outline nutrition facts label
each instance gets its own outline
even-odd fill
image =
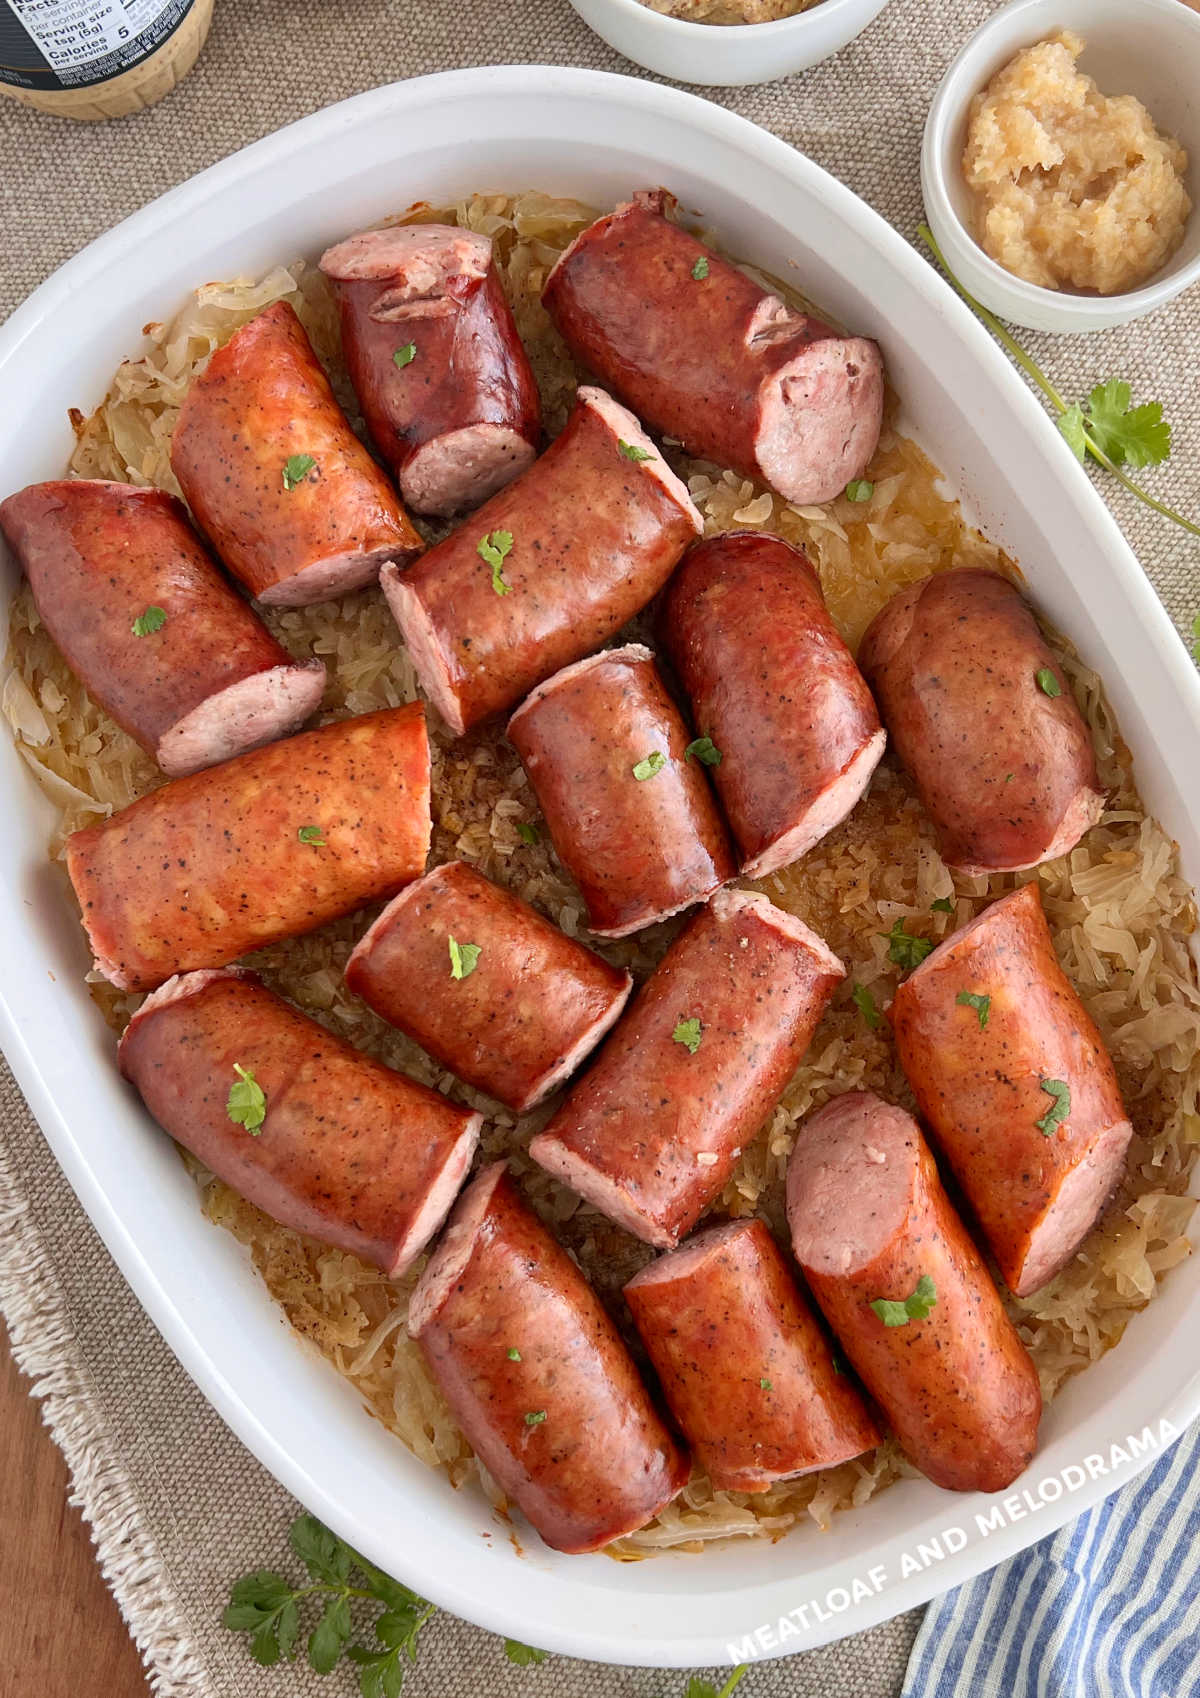
[[[45,89],[79,87],[104,81],[136,65],[163,44],[191,9],[194,0],[0,0],[0,79],[24,87]]]

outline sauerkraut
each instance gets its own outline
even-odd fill
[[[856,812],[797,864],[759,886],[815,927],[850,968],[810,1052],[768,1124],[743,1157],[719,1205],[735,1216],[758,1211],[781,1230],[784,1170],[800,1117],[835,1093],[864,1086],[913,1106],[884,1024],[869,1030],[850,995],[861,983],[885,1009],[898,978],[881,935],[903,916],[910,930],[939,939],[1021,878],[1037,876],[1061,959],[1111,1046],[1135,1128],[1124,1187],[1068,1269],[1038,1295],[1009,1305],[1038,1365],[1046,1397],[1111,1346],[1166,1272],[1189,1253],[1187,1181],[1200,1139],[1200,993],[1188,944],[1197,912],[1171,842],[1144,810],[1099,679],[1051,634],[1094,737],[1110,807],[1079,848],[1035,874],[971,880],[950,876],[907,779],[886,759]],[[771,529],[804,546],[818,566],[831,613],[853,646],[878,608],[907,582],[962,564],[1012,569],[998,549],[968,525],[925,454],[889,421],[869,471],[870,498],[797,508],[730,472],[669,452],[714,532],[738,527]],[[209,1217],[238,1236],[293,1326],[351,1381],[368,1408],[418,1456],[459,1484],[474,1478],[496,1500],[405,1332],[406,1304],[420,1267],[400,1281],[277,1225],[192,1163]],[[295,263],[258,279],[203,286],[169,324],[152,327],[149,353],[120,367],[106,401],[78,429],[72,472],[174,487],[168,460],[170,431],[187,384],[215,347],[273,298],[292,301],[354,418],[331,301],[318,271]],[[251,958],[268,983],[368,1052],[487,1114],[481,1156],[507,1155],[525,1191],[619,1314],[619,1288],[652,1254],[528,1160],[527,1144],[554,1104],[519,1118],[466,1088],[344,990],[343,962],[376,910],[366,911]],[[24,590],[14,603],[3,705],[22,754],[62,811],[61,834],[126,803],[162,779],[145,756],[89,700],[49,640]],[[517,827],[538,820],[536,802],[512,747],[491,727],[454,741],[434,727],[434,860],[463,857],[531,902],[573,936],[585,932],[583,905],[544,842],[528,844]],[[611,1552],[626,1561],[730,1536],[778,1536],[798,1522],[827,1524],[835,1508],[861,1504],[909,1467],[890,1442],[868,1457],[755,1495],[717,1492],[699,1470],[674,1505]],[[418,208],[416,218],[459,222],[494,237],[507,288],[541,388],[549,431],[565,421],[577,377],[539,302],[540,285],[559,252],[595,214],[582,204],[529,194],[475,196],[450,209]],[[302,610],[263,610],[273,629],[298,657],[317,652],[330,668],[325,717],[393,705],[416,695],[415,676],[381,595],[373,590]],[[644,977],[679,927],[674,920],[600,951]],[[140,1000],[97,980],[92,993],[116,1029]],[[953,914],[931,910],[939,898],[954,900]]]

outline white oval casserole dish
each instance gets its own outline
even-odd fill
[[[421,198],[440,204],[470,189],[538,187],[608,207],[636,188],[664,182],[715,227],[730,250],[797,282],[855,331],[877,337],[913,430],[988,532],[1019,561],[1038,603],[1102,674],[1136,760],[1143,798],[1179,842],[1189,878],[1200,879],[1200,800],[1194,782],[1194,751],[1200,744],[1200,683],[1170,622],[1085,473],[1007,360],[929,266],[869,208],[791,147],[709,102],[650,82],[585,71],[513,67],[455,72],[377,90],[302,120],[171,192],[89,247],[42,286],[0,332],[0,491],[61,474],[72,446],[67,407],[97,404],[119,359],[138,350],[142,325],[171,313],[199,281],[263,271]],[[520,1555],[475,1490],[453,1491],[364,1411],[350,1386],[292,1336],[234,1239],[206,1222],[182,1163],[115,1072],[113,1038],[86,994],[87,953],[64,880],[45,858],[51,814],[6,733],[0,739],[7,830],[0,837],[0,1041],[61,1165],[140,1300],[215,1408],[286,1487],[364,1553],[439,1604],[486,1627],[557,1652],[615,1662],[692,1667],[726,1660],[749,1636],[795,1611],[793,1633],[761,1642],[766,1655],[807,1648],[915,1605],[1043,1536],[1134,1473],[1150,1453],[1088,1475],[1083,1460],[1165,1418],[1177,1429],[1200,1410],[1200,1370],[1190,1343],[1200,1325],[1200,1261],[1178,1267],[1114,1352],[1065,1388],[1045,1417],[1039,1454],[988,1534],[975,1521],[997,1505],[906,1480],[832,1526],[633,1565],[553,1554],[524,1532]],[[961,1548],[926,1566],[903,1560],[951,1526],[965,1530]],[[1031,1512],[1023,1507],[1071,1466],[1084,1483]]]

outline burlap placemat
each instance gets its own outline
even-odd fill
[[[280,1559],[295,1506],[214,1415],[138,1307],[59,1173],[10,1078],[0,1084],[0,1297],[21,1363],[35,1377],[45,1414],[72,1467],[76,1497],[93,1526],[103,1566],[163,1698],[269,1698],[322,1693],[339,1698],[355,1690],[349,1672],[319,1680],[300,1664],[262,1672],[218,1622],[230,1577]],[[92,237],[170,186],[239,147],[312,110],[388,80],[474,63],[549,62],[633,71],[584,27],[564,0],[313,0],[219,0],[212,39],[198,70],[155,111],[100,128],[81,127],[0,104],[0,313],[6,314],[49,272]],[[934,85],[959,44],[990,10],[986,0],[893,0],[878,22],[836,59],[778,85],[711,96],[780,134],[834,172],[908,235],[919,218],[918,154],[922,123]],[[1175,425],[1178,447],[1170,468],[1146,476],[1163,498],[1200,513],[1200,294],[1195,291],[1150,321],[1090,339],[1025,338],[1067,394],[1081,395],[1102,377],[1124,375],[1141,398],[1158,396]],[[443,1615],[429,1627],[405,1691],[417,1698],[648,1698],[682,1691],[681,1676],[557,1660],[522,1672],[506,1663],[499,1640]],[[755,1670],[749,1691],[764,1698],[838,1693],[841,1698],[884,1698],[897,1692],[919,1616],[914,1613],[833,1647]],[[1181,629],[1200,608],[1200,545],[1105,483],[1104,492]]]

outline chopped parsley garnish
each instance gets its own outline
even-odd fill
[[[540,841],[540,834],[536,825],[523,821],[518,821],[516,827],[518,834],[523,842],[530,846],[536,846]]]
[[[709,262],[706,256],[701,256],[695,262],[691,271],[691,275],[694,280],[703,280],[707,278],[709,274]]]
[[[153,634],[162,629],[168,620],[164,609],[156,605],[151,605],[131,623],[131,633],[140,638]]]
[[[506,1353],[509,1360],[516,1362],[522,1361],[522,1356],[520,1350],[515,1347],[509,1347]]]
[[[242,1126],[253,1135],[258,1135],[266,1117],[266,1096],[251,1070],[235,1062],[234,1071],[237,1077],[229,1089],[226,1106],[228,1118],[234,1123]]]
[[[396,349],[392,356],[395,366],[402,369],[412,362],[416,354],[416,344],[411,342],[403,347]]]
[[[1053,1099],[1051,1107],[1034,1123],[1045,1137],[1052,1136],[1056,1127],[1067,1120],[1071,1109],[1071,1098],[1069,1086],[1063,1081],[1052,1079],[1041,1079],[1040,1089]]]
[[[650,451],[629,443],[619,438],[618,443],[619,452],[628,460],[635,463],[651,460],[655,457]]]
[[[491,584],[494,592],[499,595],[511,594],[512,587],[503,576],[502,567],[513,546],[513,537],[509,531],[496,531],[481,538],[477,544],[477,552],[491,569]]]
[[[448,940],[452,980],[462,980],[469,976],[476,968],[481,952],[481,946],[470,943],[460,943],[451,935]]]
[[[692,1017],[678,1022],[672,1034],[673,1041],[682,1045],[694,1056],[702,1043],[703,1032],[702,1023],[698,1017]]]
[[[660,751],[652,751],[649,755],[633,766],[632,773],[636,780],[643,781],[650,779],[662,770],[667,763],[667,756]]]
[[[916,1288],[910,1296],[902,1300],[877,1299],[871,1301],[870,1306],[885,1326],[891,1328],[907,1324],[910,1320],[926,1318],[937,1302],[936,1288],[930,1276],[922,1275],[919,1279]]]
[[[1062,695],[1061,687],[1055,675],[1050,668],[1040,668],[1036,674],[1036,681],[1039,689],[1047,696],[1051,698],[1056,698]]]
[[[323,835],[323,828],[318,825],[304,825],[297,829],[299,842],[320,848],[326,846],[326,841]]]
[[[768,1391],[773,1389],[773,1384],[770,1378],[764,1377],[760,1379],[759,1385],[761,1389]]]
[[[977,1015],[979,1027],[982,1031],[987,1026],[990,1009],[990,996],[963,990],[956,997],[956,1005],[974,1009]]]
[[[285,490],[292,491],[307,478],[316,465],[315,459],[309,454],[298,454],[288,458],[283,467],[282,477]]]
[[[856,479],[848,483],[845,489],[846,498],[853,503],[864,503],[870,500],[874,493],[875,486],[873,482],[865,479]]]
[[[877,1009],[871,990],[860,984],[855,984],[852,991],[852,999],[870,1030],[874,1030],[879,1027],[882,1017]]]
[[[911,934],[907,931],[904,918],[897,919],[889,933],[879,935],[889,942],[889,959],[895,964],[908,970],[916,968],[932,951],[935,946],[933,940]]]
[[[933,901],[931,905],[931,911],[949,913],[954,912],[954,904],[951,899],[942,897]]]
[[[690,761],[694,759],[707,766],[715,767],[720,765],[723,758],[722,751],[718,749],[709,736],[702,736],[689,743],[685,750],[685,758]]]
[[[547,1418],[547,1412],[543,1410],[525,1412],[524,1421],[527,1426],[533,1427],[545,1422]]]

